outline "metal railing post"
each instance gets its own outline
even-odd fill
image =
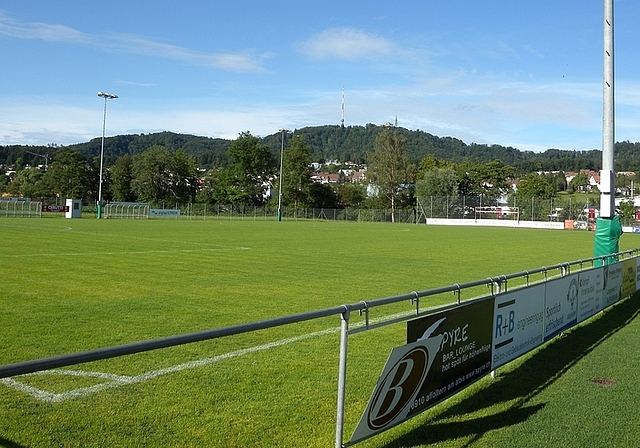
[[[498,281],[495,282],[496,288],[496,295],[500,294],[502,289],[501,286],[501,282],[498,278]],[[495,379],[496,377],[496,369],[495,369],[491,371],[490,374],[491,379]]]
[[[337,408],[335,448],[342,448],[344,424],[345,402],[346,376],[347,362],[348,334],[350,313],[349,309],[345,306],[345,310],[341,315],[341,328],[340,351],[338,381]]]

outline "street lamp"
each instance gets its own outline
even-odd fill
[[[289,131],[284,128],[280,128],[281,136],[281,142],[280,165],[279,183],[278,198],[277,221],[280,222],[281,220],[281,214],[282,192],[283,165],[284,140],[284,134]]]
[[[103,173],[104,146],[105,136],[106,119],[107,101],[109,99],[115,99],[119,97],[117,95],[99,91],[97,94],[99,97],[104,98],[103,126],[102,129],[102,139],[100,156],[99,183],[99,194],[97,208],[97,219],[101,219],[102,211],[102,195]]]

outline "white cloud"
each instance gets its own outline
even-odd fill
[[[244,54],[232,53],[205,53],[174,45],[154,41],[140,36],[125,34],[111,34],[102,45],[109,49],[114,49],[142,55],[182,61],[196,65],[236,72],[257,72],[264,71],[261,61],[270,55],[257,57],[249,52]]]
[[[264,72],[263,61],[271,55],[267,54],[257,56],[249,51],[242,53],[216,53],[202,52],[170,44],[155,41],[141,36],[125,34],[91,35],[60,24],[49,24],[37,22],[19,22],[0,11],[0,34],[13,38],[43,40],[95,47],[105,51],[111,51],[138,54],[153,57],[182,61],[190,64],[228,71],[237,72]]]
[[[91,44],[93,40],[91,36],[74,29],[62,25],[54,24],[49,24],[38,22],[22,23],[9,17],[2,11],[0,11],[0,34],[11,37],[25,39],[33,39],[74,43]]]
[[[305,42],[300,44],[299,48],[302,53],[313,59],[321,60],[335,58],[335,59],[352,60],[374,58],[392,53],[395,46],[391,41],[382,37],[367,33],[363,31],[350,28],[334,28],[320,32]]]

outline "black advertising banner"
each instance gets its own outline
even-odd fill
[[[356,442],[388,429],[425,410],[455,393],[490,371],[494,299],[488,299],[455,309],[407,322],[408,344],[392,350],[359,423],[350,441]]]
[[[429,331],[443,336],[440,349],[436,356],[430,371],[411,408],[408,417],[418,413],[458,392],[490,371],[491,359],[492,329],[494,306],[494,299],[487,299],[459,308],[407,322],[407,342],[411,343],[427,337]]]

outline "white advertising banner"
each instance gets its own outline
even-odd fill
[[[179,217],[180,215],[180,210],[178,209],[149,209],[149,216],[152,217]]]
[[[603,268],[599,267],[586,271],[580,272],[578,284],[578,322],[585,320],[597,313],[603,308],[602,304],[603,286]]]
[[[623,273],[623,263],[615,263],[613,264],[605,265],[603,268],[603,309],[617,302],[621,296]]]
[[[545,283],[516,290],[499,295],[495,299],[493,331],[492,369],[499,367],[542,344],[544,336]]]
[[[579,275],[575,274],[552,280],[546,283],[545,323],[544,324],[545,332],[544,340],[546,341],[577,323],[579,287]]]

